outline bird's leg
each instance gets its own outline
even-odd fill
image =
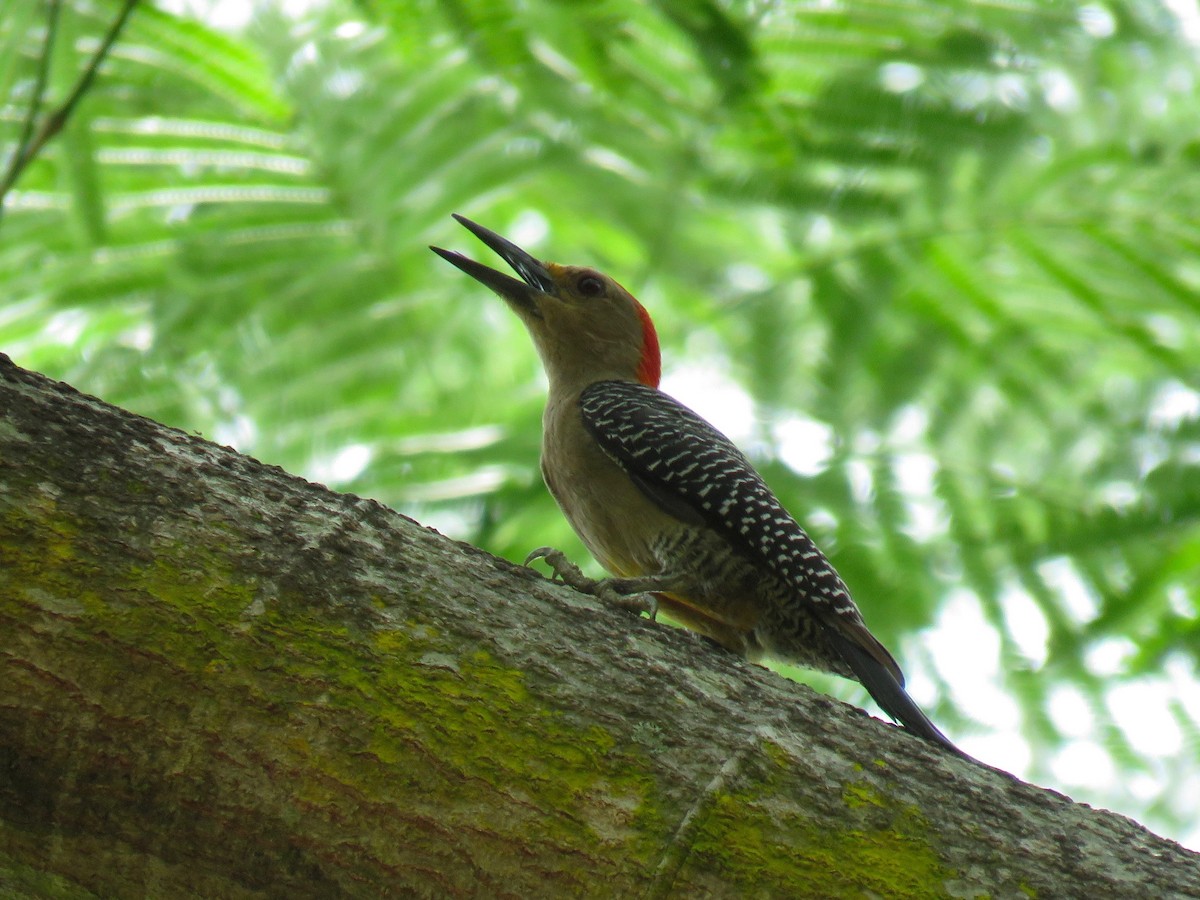
[[[541,547],[531,552],[523,562],[527,566],[539,559],[545,560],[552,571],[552,581],[554,576],[567,585],[624,609],[647,614],[651,620],[655,620],[658,609],[658,601],[653,592],[670,590],[679,580],[673,575],[657,575],[629,578],[611,578],[596,580],[587,576],[559,550],[549,547]]]

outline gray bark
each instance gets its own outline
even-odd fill
[[[0,355],[0,890],[32,896],[389,896],[1200,897],[1200,858],[1130,821],[948,754],[854,709],[737,659],[693,634],[641,620],[423,527],[373,501],[337,494],[229,450],[130,414],[23,370]]]

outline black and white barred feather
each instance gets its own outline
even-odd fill
[[[584,424],[601,446],[632,476],[668,489],[746,555],[759,561],[811,603],[833,613],[859,618],[858,610],[836,570],[795,519],[784,508],[747,459],[732,442],[692,410],[656,389],[630,382],[607,381],[594,384],[584,390],[579,400]]]

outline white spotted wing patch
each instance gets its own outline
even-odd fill
[[[676,496],[752,560],[759,561],[807,600],[824,609],[859,619],[859,613],[838,573],[795,519],[788,513],[746,458],[728,439],[700,416],[659,390],[632,382],[604,381],[589,386],[579,397],[583,424],[603,448],[623,468],[656,490]]]

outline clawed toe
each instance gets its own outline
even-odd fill
[[[638,593],[638,594],[620,597],[620,605],[638,614],[645,613],[651,621],[656,621],[659,605],[657,597],[651,593]]]
[[[526,557],[523,564],[528,568],[534,562],[540,559],[546,559],[554,554],[562,555],[560,551],[548,546],[544,546],[531,551]]]
[[[528,554],[523,563],[527,566],[540,559],[545,561],[551,570],[551,580],[557,579],[569,586],[596,597],[609,604],[641,614],[646,613],[652,621],[656,619],[658,608],[657,597],[631,584],[631,579],[614,579],[596,580],[588,577],[559,550],[549,547],[540,547]]]
[[[525,561],[526,566],[540,559],[544,560],[551,570],[551,580],[557,579],[570,586],[587,593],[596,594],[595,586],[598,582],[585,576],[580,568],[573,563],[559,550],[549,547],[541,547],[528,554]]]

